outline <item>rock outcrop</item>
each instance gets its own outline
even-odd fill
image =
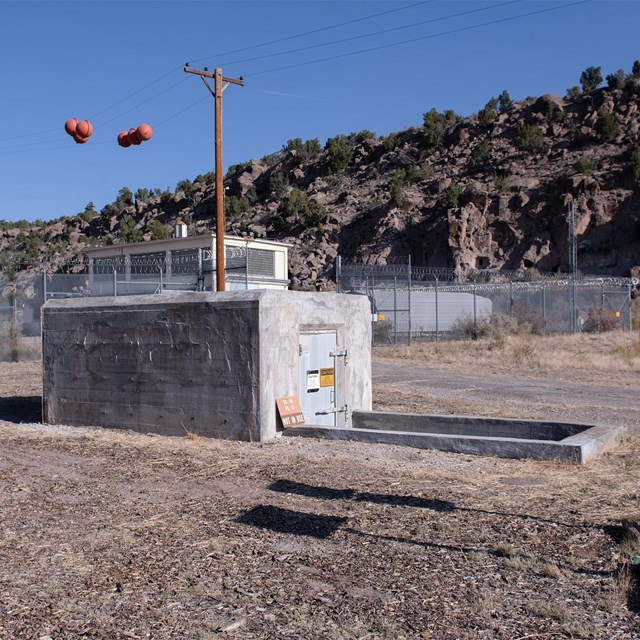
[[[452,268],[462,275],[476,269],[567,271],[569,251],[568,205],[575,205],[578,266],[585,273],[626,276],[637,273],[640,262],[640,80],[630,77],[622,90],[601,89],[569,100],[551,94],[512,105],[508,109],[465,119],[447,117],[443,135],[435,142],[428,126],[405,130],[377,140],[370,132],[338,137],[322,151],[318,145],[290,144],[279,153],[232,168],[225,177],[227,233],[252,235],[292,243],[290,273],[294,288],[332,289],[337,256],[374,265],[411,258],[414,265]],[[211,175],[183,181],[175,191],[138,194],[135,198],[121,198],[95,215],[80,214],[49,224],[11,226],[6,222],[0,230],[0,247],[6,268],[28,269],[28,262],[44,255],[65,259],[80,252],[86,244],[152,238],[179,218],[189,223],[191,235],[214,229],[215,199]]]

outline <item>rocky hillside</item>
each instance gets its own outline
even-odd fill
[[[552,94],[513,104],[506,91],[471,118],[461,118],[452,112],[424,114],[424,125],[379,138],[369,131],[332,138],[322,148],[318,141],[290,140],[279,153],[230,168],[225,178],[227,233],[248,234],[292,243],[290,273],[295,288],[332,289],[336,258],[382,264],[411,257],[414,265],[455,268],[461,277],[476,269],[566,271],[568,266],[568,204],[575,202],[579,268],[582,272],[626,276],[640,264],[640,77],[633,75],[620,82],[563,98]],[[52,222],[0,226],[0,250],[4,275],[21,280],[32,270],[31,263],[42,257],[60,262],[79,253],[88,244],[125,242],[166,236],[177,218],[188,222],[191,234],[204,233],[214,228],[215,202],[211,174],[180,182],[175,191],[122,189],[115,202],[96,212],[90,204],[84,212]]]

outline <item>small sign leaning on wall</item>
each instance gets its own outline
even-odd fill
[[[288,397],[276,398],[276,405],[284,428],[301,425],[305,423],[304,416],[300,406],[300,402],[298,396],[292,396]]]

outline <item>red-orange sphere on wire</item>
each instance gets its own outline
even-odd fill
[[[128,138],[128,132],[124,131],[123,131],[121,132],[120,132],[117,139],[118,143],[121,147],[125,148],[130,147],[131,143]]]
[[[85,138],[89,138],[93,132],[93,128],[90,122],[86,120],[84,120],[77,123],[75,131],[76,135]]]
[[[135,128],[131,128],[128,132],[128,141],[133,145],[140,145],[142,141],[142,140],[139,136],[136,129]]]
[[[73,135],[75,142],[79,144],[83,144],[87,142],[89,138],[89,136],[81,136],[77,133]]]
[[[140,124],[136,130],[138,136],[142,141],[146,141],[150,140],[153,134],[153,131],[150,125],[146,124]]]
[[[64,125],[65,131],[66,133],[72,136],[75,135],[78,122],[76,118],[71,118],[65,122],[65,127]]]

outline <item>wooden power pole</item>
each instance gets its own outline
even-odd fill
[[[222,132],[222,94],[229,84],[244,86],[243,78],[235,79],[223,77],[221,68],[215,68],[214,73],[210,73],[207,68],[203,70],[193,69],[187,63],[184,68],[185,72],[199,75],[214,99],[215,137],[215,182],[216,204],[216,291],[225,291],[225,261],[224,238],[225,231],[224,208],[223,163]],[[205,78],[210,78],[214,80],[213,90]]]

